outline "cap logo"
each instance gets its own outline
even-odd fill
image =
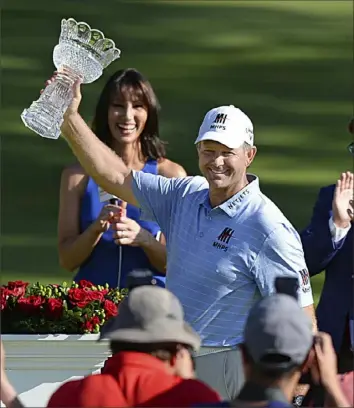
[[[250,144],[252,144],[253,138],[254,137],[253,130],[251,128],[247,127],[246,129],[246,133],[249,138]]]
[[[218,113],[215,118],[211,126],[210,125],[210,129],[217,129],[226,130],[226,126],[224,125],[226,121],[227,117],[227,114],[222,113]]]
[[[226,120],[227,116],[226,114],[220,113],[218,115],[217,113],[216,119],[215,117],[214,123],[217,123],[224,124]]]

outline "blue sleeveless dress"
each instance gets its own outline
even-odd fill
[[[140,247],[124,246],[120,246],[114,243],[113,234],[111,227],[107,232],[104,233],[89,257],[80,267],[78,272],[74,279],[77,282],[82,279],[90,281],[96,285],[104,285],[107,283],[112,287],[125,288],[126,277],[129,272],[135,269],[149,269],[153,272],[158,285],[164,287],[165,285],[165,276],[161,274],[151,265],[145,252]],[[93,179],[89,177],[86,189],[81,201],[80,222],[80,231],[83,232],[96,220],[102,209],[109,202],[100,202],[98,186]],[[159,226],[156,223],[140,220],[140,209],[132,205],[128,204],[127,209],[127,216],[135,221],[155,237],[160,230]],[[156,160],[149,160],[141,171],[148,173],[157,174],[158,170]]]

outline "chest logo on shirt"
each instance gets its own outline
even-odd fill
[[[234,230],[228,227],[227,227],[223,229],[223,230],[217,238],[213,243],[213,247],[222,250],[226,252],[228,249],[228,245],[230,240],[234,233]]]

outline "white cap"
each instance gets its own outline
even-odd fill
[[[239,109],[232,105],[227,106],[222,106],[209,110],[205,116],[199,131],[198,138],[196,139],[195,144],[207,140],[218,142],[232,149],[240,147],[245,142],[252,146],[254,142],[253,125],[251,121],[247,115]]]

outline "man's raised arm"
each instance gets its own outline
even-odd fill
[[[64,122],[61,128],[62,133],[70,146],[73,152],[85,170],[104,190],[135,206],[139,206],[132,190],[132,172],[118,155],[102,142],[97,137],[88,126],[78,112],[78,108],[81,101],[80,83],[75,83],[73,87],[74,98],[71,104],[68,108],[64,115]]]

